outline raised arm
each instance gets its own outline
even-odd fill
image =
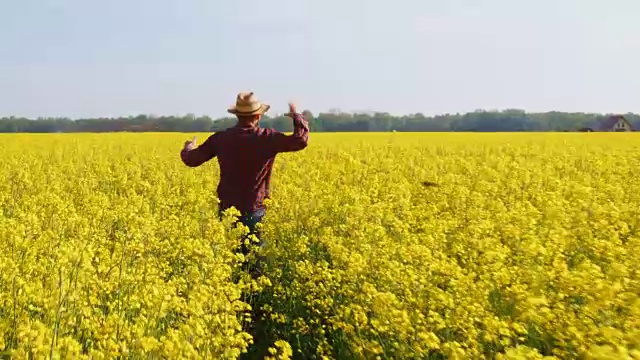
[[[200,146],[196,148],[196,137],[191,141],[187,141],[184,146],[180,153],[181,158],[184,164],[190,167],[197,167],[209,160],[213,158],[217,155],[215,140],[215,134],[213,134]]]
[[[296,112],[294,104],[290,104],[290,113],[286,115],[291,117],[293,121],[294,131],[292,135],[287,135],[283,133],[275,131],[271,131],[269,134],[269,140],[272,150],[276,153],[298,151],[306,148],[308,144],[309,126],[307,121],[302,114]]]

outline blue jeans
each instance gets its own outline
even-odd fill
[[[235,224],[241,223],[249,228],[249,234],[243,240],[240,249],[239,249],[245,256],[249,254],[250,250],[244,243],[244,240],[248,238],[251,235],[255,235],[259,242],[257,246],[261,247],[263,244],[260,231],[257,229],[257,225],[261,222],[266,213],[266,209],[260,209],[252,212],[242,213],[240,217],[237,218]],[[227,209],[220,206],[218,213],[220,220],[223,216],[223,211]]]

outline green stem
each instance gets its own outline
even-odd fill
[[[54,331],[50,348],[50,358],[53,359],[54,351],[54,347],[56,342],[59,329],[60,315],[61,310],[62,306],[62,290],[63,292],[62,285],[63,285],[62,278],[62,271],[59,267],[59,296],[58,305],[55,322]]]

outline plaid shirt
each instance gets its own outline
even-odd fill
[[[293,114],[294,131],[292,135],[286,135],[271,128],[267,129],[256,127],[244,127],[239,124],[235,126],[213,134],[200,146],[189,151],[185,148],[181,152],[181,158],[185,165],[192,167],[197,167],[216,156],[220,167],[220,180],[217,190],[222,209],[233,206],[243,213],[253,212],[264,208],[263,200],[270,197],[269,185],[274,161],[277,154],[283,152],[289,152],[302,150],[307,146],[309,129],[308,122],[301,114]]]

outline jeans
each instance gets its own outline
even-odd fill
[[[251,253],[251,247],[245,244],[245,240],[249,239],[249,236],[253,235],[257,238],[258,242],[257,244],[252,241],[250,246],[256,246],[260,248],[264,245],[263,242],[260,231],[257,229],[257,225],[262,221],[266,213],[266,209],[260,209],[253,212],[243,213],[236,220],[235,224],[241,223],[249,228],[249,232],[246,237],[243,238],[240,247],[236,250],[242,253],[246,257]],[[247,268],[254,275],[258,275],[260,272],[259,255],[256,262],[253,267],[249,265],[249,261],[245,259],[243,266],[243,268]],[[219,218],[223,219],[223,213],[226,208],[220,206],[218,213]]]
[[[265,341],[267,335],[264,332],[264,325],[259,325],[263,315],[261,294],[253,292],[256,290],[243,290],[242,297],[242,301],[251,305],[251,310],[247,311],[252,320],[248,324],[243,322],[243,331],[250,333],[253,336],[254,344],[249,346],[249,353],[241,355],[240,359],[249,358],[263,358],[268,354],[258,354],[258,352],[265,350],[268,346]],[[257,245],[260,249],[263,245],[260,231],[257,229],[257,225],[262,221],[266,213],[265,209],[260,209],[253,212],[243,213],[237,218],[235,224],[241,223],[249,228],[249,233],[242,241],[240,246],[235,252],[241,251],[245,258],[242,267],[242,272],[246,271],[256,281],[263,273],[263,259],[258,253],[252,260],[246,259],[252,249],[243,243],[250,235],[254,235],[258,240],[258,244],[252,241],[252,247]],[[222,221],[226,208],[220,207],[218,211],[218,216]],[[236,283],[239,279],[238,275],[233,275],[233,282]]]

